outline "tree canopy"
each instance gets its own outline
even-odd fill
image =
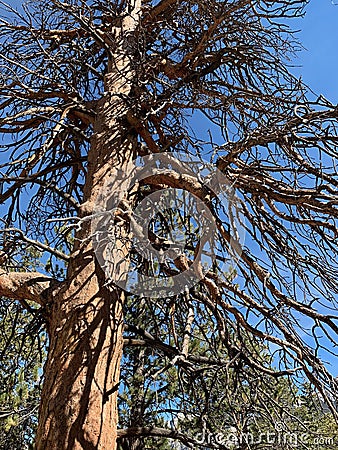
[[[19,9],[0,1],[0,131],[3,135],[0,151],[1,254],[0,295],[13,299],[44,322],[50,338],[40,413],[37,448],[101,449],[109,443],[107,423],[117,421],[114,401],[120,405],[119,442],[141,449],[140,438],[173,438],[196,447],[196,435],[203,430],[214,434],[220,419],[215,411],[223,407],[231,412],[223,425],[236,427],[234,415],[250,417],[249,424],[260,423],[262,413],[272,423],[289,423],[295,412],[292,400],[284,407],[282,396],[270,397],[271,387],[278,384],[296,399],[307,381],[336,420],[337,379],[329,363],[336,357],[337,321],[337,106],[321,95],[317,96],[292,73],[291,64],[300,45],[288,22],[304,13],[307,1],[217,0],[180,1],[102,0],[29,0]],[[178,290],[124,290],[126,276],[134,287],[146,279],[163,288],[179,278]],[[26,266],[33,249],[38,252],[40,273]],[[186,286],[189,272],[194,272],[196,283]],[[181,413],[192,418],[189,428],[182,419]],[[232,394],[238,396],[236,405],[227,402]]]

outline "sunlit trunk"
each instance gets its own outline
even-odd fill
[[[84,220],[76,236],[72,258],[68,268],[67,280],[50,300],[50,309],[46,312],[48,319],[50,344],[45,374],[36,444],[37,450],[89,449],[114,450],[116,446],[117,424],[118,420],[117,401],[123,341],[123,309],[124,293],[117,288],[105,286],[105,274],[95,258],[92,242],[90,220]],[[89,218],[95,209],[95,204],[108,178],[113,181],[111,191],[125,189],[124,178],[121,174],[127,173],[135,153],[136,140],[126,127],[124,119],[128,106],[123,99],[131,93],[133,74],[128,56],[124,55],[125,37],[135,26],[137,20],[129,17],[120,29],[121,43],[111,63],[105,82],[105,93],[98,106],[94,133],[88,158],[88,170],[85,187],[85,200],[80,211],[80,216]],[[125,241],[114,244],[125,250],[120,252],[121,263],[116,266],[122,278],[128,263],[128,257]],[[122,225],[120,239],[127,237],[128,229]]]

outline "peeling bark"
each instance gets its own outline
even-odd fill
[[[90,220],[84,222],[76,237],[74,249],[68,268],[67,280],[62,287],[54,293],[49,324],[50,348],[45,370],[45,376],[36,443],[36,450],[95,450],[116,450],[118,413],[117,404],[121,358],[123,347],[123,311],[124,293],[117,288],[105,286],[104,272],[96,261],[90,237]],[[128,16],[120,31],[121,39],[118,52],[112,60],[105,81],[105,94],[99,103],[94,126],[94,133],[88,158],[88,172],[84,190],[85,200],[80,209],[81,217],[90,216],[107,179],[115,180],[111,186],[112,192],[125,189],[124,175],[130,170],[136,147],[135,137],[127,128],[125,118],[128,108],[123,99],[131,93],[133,76],[129,58],[124,53],[124,42],[128,37],[128,32],[136,26],[141,2],[135,2],[135,15]],[[121,241],[116,243],[121,251],[119,270],[122,277],[128,263],[128,251],[123,240],[129,232],[121,226]]]

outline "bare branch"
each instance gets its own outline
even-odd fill
[[[33,301],[42,306],[46,305],[50,299],[47,294],[50,290],[58,285],[57,281],[38,272],[25,273],[17,272],[6,272],[2,271],[0,274],[0,295],[4,296],[11,299],[19,300],[28,300]]]

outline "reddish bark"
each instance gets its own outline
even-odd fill
[[[119,289],[106,287],[103,270],[96,261],[90,237],[91,229],[89,220],[84,222],[76,237],[74,250],[68,268],[67,281],[54,291],[48,307],[50,346],[46,367],[36,444],[36,450],[115,450],[116,444],[118,415],[117,410],[117,397],[123,341],[123,308],[124,295]],[[109,68],[110,73],[106,77],[105,95],[99,102],[91,147],[88,157],[88,171],[84,191],[85,201],[81,207],[81,217],[90,216],[108,178],[116,181],[112,185],[112,191],[125,190],[123,174],[127,173],[133,158],[136,144],[134,136],[127,131],[125,118],[128,108],[119,94],[129,95],[132,88],[132,75],[129,59],[123,53],[125,38],[121,30],[121,45]],[[120,242],[116,242],[120,251],[119,271],[122,277],[128,263],[128,255],[124,240],[129,230],[121,228]],[[123,26],[125,35],[137,22],[128,18]]]

